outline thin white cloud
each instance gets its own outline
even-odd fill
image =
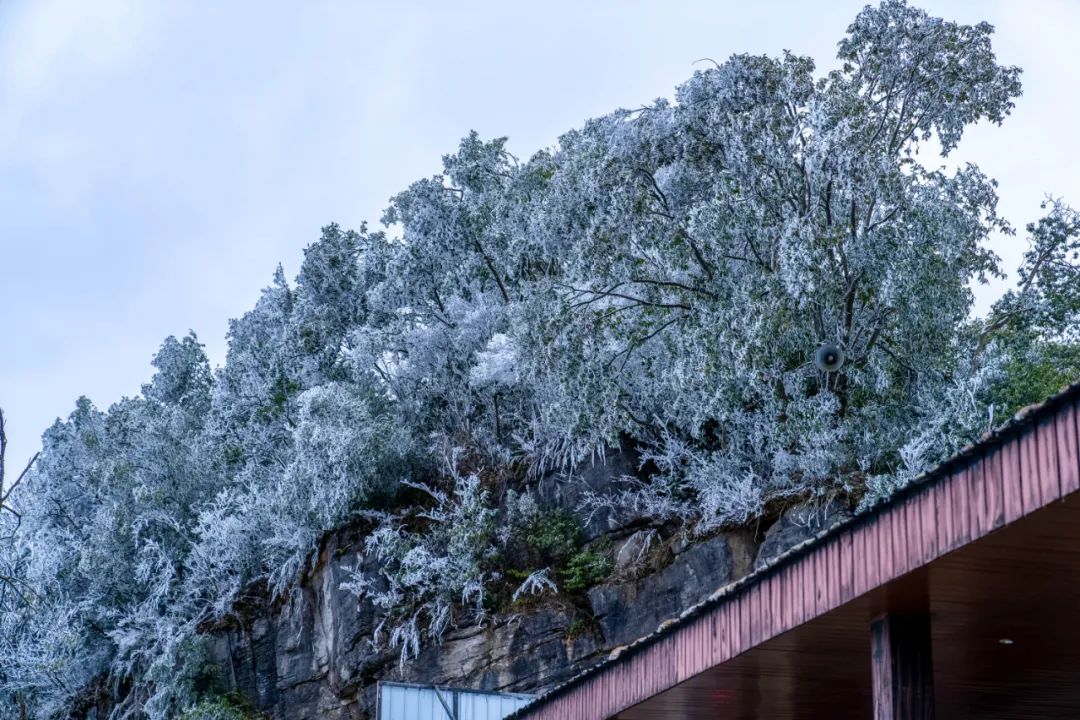
[[[0,19],[0,83],[5,99],[0,108],[0,117],[26,117],[60,93],[76,92],[87,83],[96,82],[122,69],[131,67],[152,44],[154,31],[161,26],[164,19],[163,6],[134,0],[99,0],[89,3],[78,0],[39,0],[35,2],[6,5]]]

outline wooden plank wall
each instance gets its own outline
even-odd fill
[[[1074,392],[1065,400],[1039,410],[1031,421],[976,449],[970,457],[955,462],[947,473],[902,495],[893,504],[832,534],[802,554],[791,558],[704,612],[681,622],[667,633],[544,698],[514,716],[539,720],[605,720],[757,645],[841,605],[1080,488],[1080,393]]]
[[[871,642],[872,686],[875,720],[926,720],[935,718],[933,679],[931,624],[929,614],[922,613],[915,615],[889,615],[875,620],[870,627]]]

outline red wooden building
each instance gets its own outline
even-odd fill
[[[549,693],[512,717],[534,720],[625,720],[845,718],[1080,718],[1080,386],[1073,386],[945,463],[877,508],[831,529],[790,552],[769,567],[725,588],[651,635]]]

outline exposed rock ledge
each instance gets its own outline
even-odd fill
[[[313,570],[283,599],[274,604],[256,597],[226,623],[210,631],[210,660],[222,690],[240,693],[273,720],[360,720],[374,717],[378,679],[468,687],[486,690],[538,693],[563,682],[616,649],[654,631],[660,625],[777,554],[811,536],[821,523],[834,518],[797,508],[784,513],[758,543],[752,530],[726,532],[693,542],[674,536],[663,541],[654,529],[627,530],[608,517],[590,528],[590,537],[609,536],[617,571],[608,582],[588,590],[592,621],[581,623],[581,611],[559,603],[539,604],[512,615],[495,617],[484,626],[451,631],[440,646],[426,648],[417,660],[401,668],[393,655],[376,651],[371,644],[374,612],[341,586],[361,556],[364,538],[354,530],[343,530],[328,537]],[[550,508],[577,502],[554,486],[534,489]],[[611,481],[623,468],[616,461],[605,476],[587,478],[594,489]],[[103,716],[100,710],[83,711],[87,720]]]

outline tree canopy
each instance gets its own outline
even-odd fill
[[[997,212],[996,183],[971,164],[949,172],[940,165],[974,122],[1003,122],[1020,94],[1019,69],[998,64],[991,47],[992,26],[950,23],[896,0],[861,11],[839,43],[839,69],[820,75],[807,57],[738,55],[692,74],[671,99],[589,120],[525,162],[509,153],[506,139],[468,135],[435,176],[419,180],[392,198],[379,231],[328,226],[308,249],[294,284],[279,270],[252,310],[230,324],[226,364],[213,371],[195,334],[165,339],[143,392],[102,411],[85,399],[44,434],[41,456],[14,493],[0,492],[0,714],[50,717],[100,676],[130,679],[132,688],[117,716],[169,717],[199,701],[186,672],[201,622],[224,614],[247,583],[264,578],[277,593],[294,581],[325,532],[362,516],[372,525],[367,553],[380,561],[379,581],[359,571],[352,588],[384,614],[380,636],[407,657],[454,623],[477,621],[486,612],[485,589],[505,580],[498,556],[511,531],[497,527],[494,498],[543,473],[576,469],[613,447],[633,447],[642,464],[618,492],[588,499],[694,535],[753,520],[780,503],[839,497],[865,505],[890,492],[1019,408],[1080,375],[1080,217],[1062,201],[1048,200],[1046,215],[1026,228],[1030,244],[1018,282],[985,319],[972,317],[972,284],[1003,273],[988,240],[1014,231]],[[813,358],[825,342],[843,353],[839,369],[822,371]],[[518,591],[544,591],[557,583],[538,571]],[[513,495],[514,516],[529,522],[529,497]]]

